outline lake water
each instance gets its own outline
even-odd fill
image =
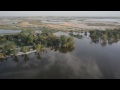
[[[108,78],[116,79],[120,78],[120,42],[114,43],[111,45],[107,44],[106,46],[103,46],[99,43],[96,44],[92,42],[90,38],[89,37],[89,32],[88,35],[81,39],[74,38],[75,46],[75,48],[70,50],[68,49],[63,49],[60,50],[56,48],[57,49],[48,50],[44,52],[42,52],[38,55],[37,55],[34,53],[32,53],[26,56],[19,56],[14,58],[9,58],[6,60],[1,60],[0,65],[0,78],[16,78],[23,79],[21,78],[30,79],[28,78],[37,79],[110,79]],[[56,35],[60,35],[63,33],[61,32],[57,32]],[[81,34],[84,35],[84,33]]]
[[[0,34],[9,34],[20,33],[22,31],[20,30],[8,30],[0,29]]]

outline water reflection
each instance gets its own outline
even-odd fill
[[[17,56],[14,56],[13,61],[17,63],[19,62],[19,60]]]
[[[27,62],[30,60],[28,56],[29,55],[24,55],[24,61]]]
[[[65,53],[72,52],[75,48],[74,47],[70,48],[64,48],[57,46],[53,46],[49,47],[51,51],[53,51],[57,52],[57,51],[61,53]],[[48,51],[47,50],[43,50],[39,53],[36,53],[35,51],[36,59],[41,60],[41,55],[42,53],[46,53],[46,55]],[[23,55],[20,56],[25,59],[23,60],[26,62],[28,62],[30,60],[27,54]],[[14,62],[18,63],[19,61],[18,57],[16,56],[12,56],[10,57]],[[3,59],[5,58],[0,58],[0,62],[1,62],[8,59],[8,58]]]
[[[74,38],[75,42],[75,48],[62,48],[59,46],[52,46],[48,48],[47,47],[45,51],[41,51],[39,54],[31,53],[27,55],[19,56],[11,58],[8,58],[8,60],[2,60],[1,58],[0,69],[0,78],[34,78],[47,79],[45,78],[52,79],[50,78],[57,79],[55,78],[60,79],[66,78],[65,79],[88,78],[93,79],[98,78],[96,79],[105,78],[120,78],[120,57],[119,52],[120,54],[120,47],[119,49],[120,43],[120,42],[117,42],[117,44],[111,45],[111,46],[107,44],[112,42],[112,44],[114,40],[110,39],[110,42],[109,41],[109,39],[106,39],[106,36],[97,38],[93,37],[91,39],[87,39],[89,35],[89,33],[88,32],[86,37],[86,35],[84,35],[84,39],[80,39]],[[92,41],[92,42],[96,44],[91,44],[88,42]],[[106,44],[106,47],[101,47],[101,45],[105,46]],[[15,63],[13,62],[17,62],[17,64]],[[84,34],[86,33],[81,33]]]
[[[41,56],[39,52],[37,55],[37,59],[40,60],[41,60]]]
[[[0,58],[0,62],[4,61],[4,58]]]
[[[103,46],[106,46],[107,44],[112,45],[113,43],[117,43],[120,39],[120,30],[108,30],[104,31],[97,30],[93,31],[89,31],[91,40],[93,42],[96,44],[99,43]]]
[[[59,48],[59,52],[62,53],[72,52],[74,50],[74,46],[73,48]]]
[[[85,31],[84,35],[87,36],[87,33],[89,32]]]
[[[57,46],[52,46],[51,49],[52,50],[56,51],[54,52],[59,51],[60,53],[64,53],[71,52],[76,48],[73,47],[69,48],[65,48]]]

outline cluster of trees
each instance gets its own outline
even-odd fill
[[[4,36],[0,36],[0,44],[3,43],[7,42],[6,41],[6,37]]]
[[[29,48],[27,46],[23,46],[22,48],[21,46],[21,51],[25,53],[26,55],[27,53],[29,50]]]
[[[0,36],[0,43],[1,41],[5,41],[14,42],[10,44],[8,44],[1,46],[0,51],[0,58],[7,57],[5,56],[10,56],[12,54],[16,56],[18,52],[19,51],[15,48],[18,47],[19,47],[22,53],[23,51],[25,54],[30,50],[30,46],[32,46],[36,51],[38,54],[41,50],[45,50],[46,47],[51,47],[53,46],[65,48],[73,48],[74,46],[74,42],[73,37],[69,36],[71,37],[68,37],[64,35],[63,35],[59,37],[58,37],[52,33],[54,32],[49,30],[45,30],[40,33],[34,34],[36,33],[25,33],[23,30],[21,33],[13,35],[8,35]]]
[[[73,37],[68,37],[64,35],[61,35],[60,37],[61,47],[66,48],[73,48],[74,46],[74,42]]]
[[[91,39],[94,43],[99,43],[100,41],[102,46],[103,44],[103,46],[107,44],[108,41],[108,44],[112,44],[119,41],[120,39],[120,29],[114,29],[112,30],[107,30],[103,31],[99,30],[90,31],[89,30]]]
[[[18,52],[16,48],[14,43],[9,43],[11,44],[7,44],[1,47],[0,48],[0,58],[5,58],[3,57],[10,56],[12,54],[17,55]]]

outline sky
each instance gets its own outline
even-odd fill
[[[94,16],[109,17],[120,17],[120,11],[0,11],[0,16]]]

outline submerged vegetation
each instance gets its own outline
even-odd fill
[[[119,41],[120,39],[120,29],[114,29],[112,30],[104,30],[106,31],[99,30],[89,31],[91,39],[94,43],[99,43],[100,41],[101,45],[105,46],[103,45],[106,45],[108,42],[108,44],[112,44]]]

